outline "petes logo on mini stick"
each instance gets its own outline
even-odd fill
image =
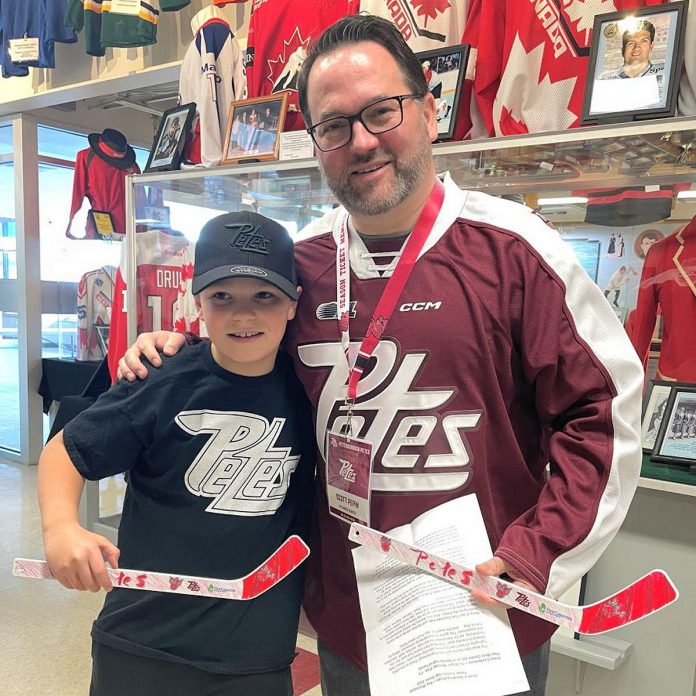
[[[205,434],[211,435],[185,474],[185,486],[194,495],[213,499],[205,510],[213,513],[252,516],[273,514],[281,505],[287,492],[291,476],[298,464],[300,456],[292,456],[290,447],[277,447],[276,443],[286,421],[282,418],[275,418],[272,423],[261,416],[247,413],[196,410],[181,412],[174,419],[184,431],[193,435]]]

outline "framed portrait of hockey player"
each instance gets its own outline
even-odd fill
[[[197,105],[193,102],[171,108],[163,113],[157,131],[144,172],[163,171],[175,170],[179,168],[187,135],[190,129]]]
[[[691,466],[696,466],[696,384],[673,383],[670,384],[671,392],[667,402],[665,412],[651,457],[651,461]]]
[[[273,160],[278,159],[280,140],[280,133],[282,133],[287,109],[288,92],[282,91],[274,95],[233,102],[229,113],[223,155],[222,163],[232,163]]]
[[[664,418],[673,382],[667,382],[656,380],[651,380],[646,387],[643,406],[643,411],[641,425],[641,436],[643,452],[648,454],[652,454],[661,425]]]
[[[686,25],[686,2],[678,1],[659,6],[650,6],[595,16],[581,122],[587,124],[627,121],[649,118],[674,116],[682,64],[684,36]]]
[[[461,44],[428,51],[420,52],[416,54],[421,63],[429,90],[435,100],[438,140],[445,140],[453,137],[462,89],[470,48],[468,44]]]

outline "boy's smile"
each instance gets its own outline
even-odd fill
[[[274,285],[258,279],[242,277],[223,279],[208,286],[195,297],[200,316],[204,320],[212,345],[212,354],[216,362],[226,370],[244,376],[259,376],[269,373],[274,367],[277,353],[288,321],[294,317],[297,303]]]

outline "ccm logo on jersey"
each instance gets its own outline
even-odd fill
[[[423,302],[405,303],[400,306],[399,311],[401,312],[422,311],[435,310],[440,310],[442,303],[441,301],[433,302],[427,302]]]
[[[262,416],[250,413],[197,410],[180,412],[174,419],[184,431],[193,435],[206,434],[210,437],[185,473],[185,485],[190,492],[197,496],[213,498],[206,511],[214,513],[247,516],[272,515],[282,504],[288,489],[291,475],[297,467],[300,457],[292,455],[289,447],[277,447],[276,443],[285,423],[285,418],[274,418],[272,424]]]

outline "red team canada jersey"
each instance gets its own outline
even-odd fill
[[[300,130],[305,127],[299,111],[297,95],[297,78],[299,69],[307,54],[309,46],[326,28],[342,17],[357,11],[359,0],[317,0],[310,2],[303,0],[253,0],[246,53],[246,69],[248,94],[249,98],[265,96],[289,89],[288,112],[283,130]]]
[[[384,531],[409,522],[426,511],[462,495],[476,493],[493,550],[541,588],[557,597],[597,560],[622,521],[638,479],[640,462],[639,424],[642,371],[627,336],[602,295],[559,236],[528,208],[478,192],[462,192],[448,177],[444,205],[358,387],[352,422],[358,436],[374,443],[370,525]],[[321,537],[313,539],[304,604],[310,621],[329,648],[366,668],[365,644],[346,523],[329,515],[326,494],[325,438],[327,430],[346,421],[345,399],[348,370],[336,318],[336,241],[340,207],[312,225],[315,235],[295,246],[303,309],[288,326],[287,345],[315,412],[318,451],[317,508]],[[354,358],[385,284],[362,240],[351,232],[350,247],[351,350]],[[522,654],[527,654],[551,636],[553,625],[513,609],[508,613]],[[544,471],[550,461],[552,476],[548,482]]]
[[[479,109],[490,135],[507,135],[562,130],[579,125],[581,115],[592,30],[595,15],[639,7],[664,4],[663,0],[517,0],[473,0],[464,40],[477,48],[476,71],[474,86]]]
[[[148,230],[136,233],[137,285],[137,333],[160,330],[174,330],[179,306],[179,290],[193,272],[193,247],[184,236],[161,230]],[[111,375],[115,380],[118,361],[127,348],[127,318],[126,309],[127,247],[124,243],[115,285],[111,327],[109,335],[108,362]]]

